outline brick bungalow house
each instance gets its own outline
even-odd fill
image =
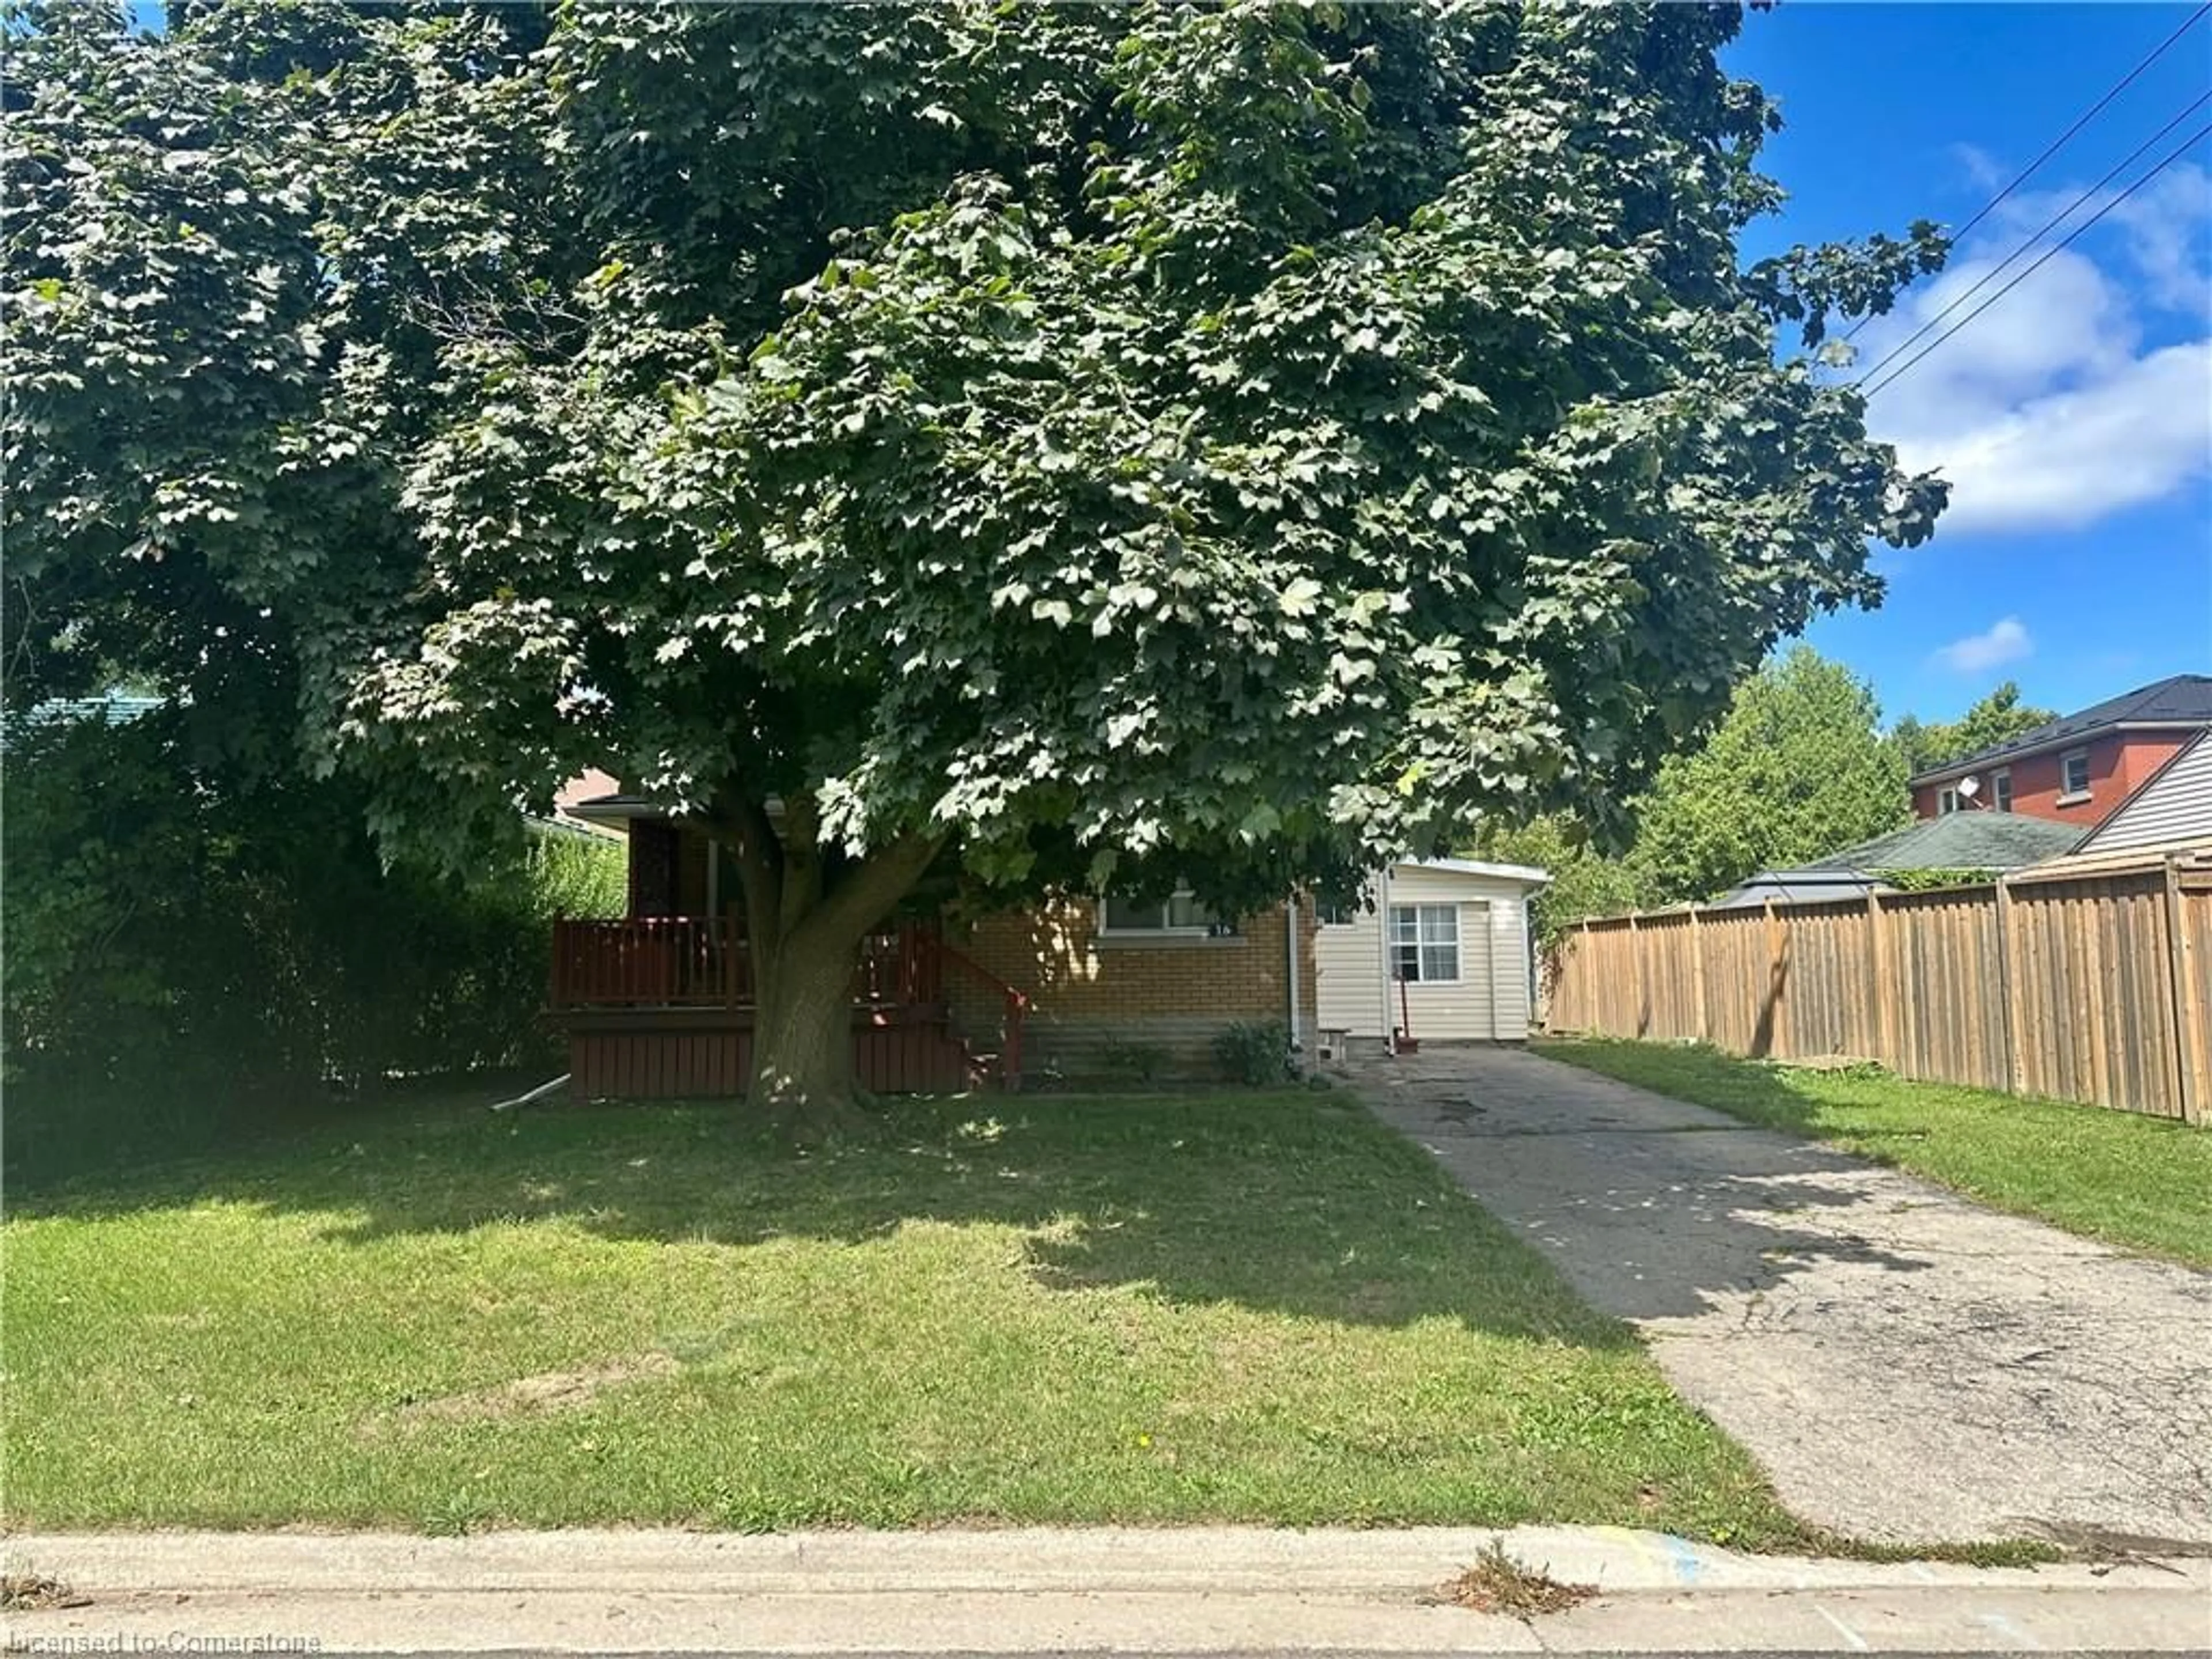
[[[1077,897],[963,921],[916,915],[889,926],[866,942],[852,988],[855,1072],[874,1092],[928,1092],[1110,1074],[1121,1066],[1184,1076],[1211,1073],[1214,1036],[1232,1022],[1276,1021],[1303,1047],[1327,1032],[1332,1042],[1524,1039],[1529,1019],[1528,896],[1549,879],[1539,870],[1441,860],[1377,872],[1372,905],[1318,915],[1298,899],[1236,918],[1216,915],[1188,893],[1159,902]],[[568,815],[627,834],[630,879],[625,918],[556,921],[550,1008],[569,1036],[570,1092],[588,1098],[739,1094],[750,1075],[753,999],[734,863],[709,835],[638,798],[611,793],[569,805]]]
[[[1960,811],[2009,811],[2069,824],[2084,834],[2100,824],[2212,722],[2212,676],[2182,673],[2130,691],[1997,744],[1930,769],[1909,780],[1915,816],[1923,820]]]

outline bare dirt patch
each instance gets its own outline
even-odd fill
[[[1507,1554],[1501,1541],[1495,1540],[1468,1569],[1443,1587],[1442,1597],[1477,1612],[1522,1618],[1565,1612],[1596,1595],[1595,1587],[1559,1582],[1550,1577],[1545,1570],[1529,1568]]]
[[[672,1376],[682,1370],[678,1361],[668,1354],[654,1352],[604,1362],[571,1370],[539,1373],[480,1389],[409,1404],[394,1414],[403,1420],[468,1421],[568,1410],[586,1406],[608,1389],[635,1382]]]

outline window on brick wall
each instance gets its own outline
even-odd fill
[[[2089,753],[2087,749],[2067,751],[2061,758],[2063,778],[2062,790],[2064,796],[2087,796],[2091,786]]]
[[[1392,905],[1389,918],[1390,957],[1394,975],[1410,983],[1456,982],[1460,977],[1459,907],[1455,904]]]
[[[1105,934],[1195,937],[1223,937],[1235,933],[1235,926],[1185,889],[1177,890],[1164,902],[1109,894],[1099,903],[1099,930]]]
[[[1991,803],[1995,811],[2009,813],[2013,811],[2013,787],[2011,774],[2008,769],[1998,769],[1992,774]]]

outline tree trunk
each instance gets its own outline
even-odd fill
[[[854,1078],[851,989],[860,937],[830,937],[819,930],[803,930],[777,948],[758,985],[749,1103],[792,1139],[814,1145],[854,1132],[866,1123]]]
[[[744,890],[757,999],[749,1104],[793,1139],[811,1143],[830,1139],[869,1124],[854,1076],[851,989],[861,943],[915,885],[936,854],[940,841],[932,835],[908,834],[830,873],[818,843],[817,808],[811,796],[787,796],[781,828],[773,825],[764,801],[736,796],[726,814]]]

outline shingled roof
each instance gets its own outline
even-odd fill
[[[1806,864],[1805,869],[1878,872],[1911,870],[2009,870],[2066,854],[2082,839],[2081,827],[2009,812],[1981,810],[1953,812],[1929,819]]]
[[[2100,731],[2122,726],[2212,726],[2212,675],[2180,674],[2136,689],[2036,728],[2005,742],[1947,761],[1916,775],[1910,781],[1914,785],[1978,769],[1990,763],[2085,739]]]

